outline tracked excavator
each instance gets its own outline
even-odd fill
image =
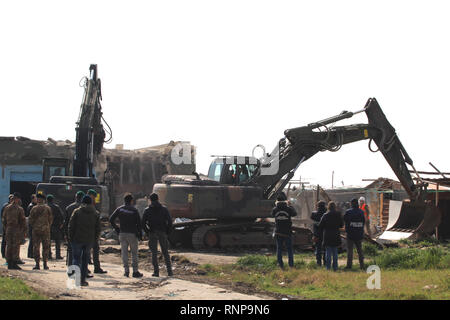
[[[185,176],[165,176],[162,183],[154,185],[154,192],[158,193],[162,203],[166,205],[176,221],[170,240],[173,245],[192,246],[196,249],[237,247],[244,246],[264,246],[273,244],[272,234],[273,224],[264,219],[270,217],[277,196],[285,187],[300,165],[321,151],[338,151],[342,145],[363,140],[369,140],[369,149],[374,152],[380,151],[409,195],[409,201],[405,201],[399,210],[397,222],[391,226],[391,232],[401,232],[407,229],[416,237],[432,232],[440,220],[440,211],[425,200],[427,183],[415,184],[408,170],[407,164],[414,169],[413,162],[407,153],[394,129],[387,119],[375,98],[370,98],[363,109],[356,112],[344,111],[338,115],[300,127],[286,130],[283,137],[273,151],[261,158],[228,156],[216,157],[210,166],[207,177],[196,174]],[[295,227],[293,233],[293,243],[297,248],[308,247],[312,244],[312,235],[309,229]],[[368,124],[359,124],[336,126],[336,122],[363,112],[367,114]],[[373,143],[377,145],[377,150],[373,150]]]
[[[76,123],[76,137],[74,157],[72,163],[72,175],[68,175],[71,159],[57,158],[45,158],[43,161],[43,183],[37,184],[36,193],[52,194],[55,196],[55,200],[63,208],[72,203],[76,192],[80,190],[86,193],[88,189],[93,189],[97,191],[96,207],[105,215],[109,215],[110,199],[108,186],[100,184],[95,177],[94,166],[95,156],[101,153],[104,143],[109,142],[112,138],[112,132],[110,128],[103,118],[101,103],[102,98],[101,89],[101,81],[98,77],[97,64],[91,64],[89,70],[89,77],[83,77],[80,86],[84,87],[84,91],[78,119]],[[104,129],[103,122],[107,126],[107,130]],[[105,139],[107,132],[110,136]]]

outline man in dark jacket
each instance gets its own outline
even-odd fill
[[[131,194],[126,194],[124,198],[124,205],[118,207],[110,217],[110,222],[113,228],[119,235],[119,239],[121,246],[121,253],[124,269],[124,276],[129,277],[128,252],[128,248],[131,248],[132,259],[133,277],[138,278],[142,277],[144,275],[138,271],[138,241],[142,239],[142,230],[140,218],[138,210],[132,205],[133,197]],[[119,218],[120,227],[116,226],[115,220]]]
[[[293,248],[291,235],[292,233],[292,224],[291,217],[296,216],[297,214],[294,208],[288,204],[287,198],[284,193],[280,193],[277,198],[277,201],[275,202],[275,206],[272,211],[272,215],[275,219],[275,225],[274,236],[276,240],[277,248],[277,258],[279,266],[283,269],[284,267],[282,252],[283,248],[283,244],[285,245],[287,250],[288,256],[288,263],[291,268],[294,264],[293,253]]]
[[[336,206],[334,202],[330,201],[328,205],[328,210],[323,216],[318,226],[319,232],[323,234],[323,247],[325,247],[326,265],[327,270],[331,270],[331,260],[333,257],[333,270],[337,272],[338,266],[338,250],[337,250],[341,243],[340,233],[339,229],[343,227],[343,223],[340,212],[336,211]]]
[[[29,258],[33,258],[33,250],[32,233],[32,229],[30,224],[28,222],[28,236],[29,240],[27,256]],[[36,207],[37,201],[36,194],[32,194],[31,197],[31,201],[27,208],[25,212],[25,216],[28,218],[29,218],[31,210],[35,205]]]
[[[74,202],[68,206],[67,206],[65,210],[66,214],[64,218],[64,225],[63,227],[64,235],[67,240],[67,258],[66,265],[68,266],[72,265],[72,251],[70,243],[68,240],[68,227],[70,219],[75,209],[79,208],[81,206],[81,202],[85,194],[83,191],[78,191],[75,196],[75,202]]]
[[[158,194],[154,193],[150,195],[151,205],[145,209],[142,222],[144,231],[149,235],[149,246],[152,253],[152,263],[154,267],[154,271],[153,276],[158,277],[159,275],[159,269],[157,255],[157,247],[159,242],[166,264],[168,276],[172,276],[173,275],[170,258],[168,251],[168,236],[172,229],[172,220],[169,212],[165,206],[160,204]]]
[[[318,226],[322,217],[327,210],[325,201],[320,201],[318,202],[317,207],[317,211],[313,211],[311,215],[311,219],[314,221],[313,226],[313,232],[315,245],[315,249],[316,261],[318,266],[322,266],[322,259],[325,266],[325,253],[324,249],[322,245],[323,241],[323,234],[319,232],[319,230]]]
[[[61,255],[61,244],[63,237],[63,231],[64,217],[61,209],[54,201],[54,196],[50,194],[47,197],[47,204],[51,209],[53,217],[53,221],[51,227],[51,235],[50,239],[55,241],[56,258],[57,260],[64,259]],[[49,259],[52,259],[51,247],[50,246]]]
[[[362,243],[364,232],[364,228],[365,222],[364,213],[359,207],[358,201],[356,198],[351,200],[351,204],[352,208],[347,210],[344,216],[345,225],[345,229],[347,234],[347,264],[346,269],[351,269],[353,260],[353,246],[356,246],[361,270],[364,269],[364,259],[362,249]]]
[[[81,270],[81,286],[89,286],[86,281],[88,261],[92,245],[98,241],[100,234],[100,219],[96,212],[95,207],[92,206],[92,200],[88,195],[82,198],[82,205],[74,211],[70,219],[68,229],[68,234],[72,249],[73,255],[73,264],[79,266]]]
[[[94,273],[99,274],[103,274],[107,273],[107,271],[102,269],[101,266],[99,258],[100,256],[100,246],[98,241],[97,241],[93,244],[92,251],[93,255]],[[92,201],[91,206],[95,209],[96,200],[97,196],[97,192],[93,189],[89,189],[87,193],[88,196],[90,196]],[[96,209],[96,213],[100,219],[100,214]]]

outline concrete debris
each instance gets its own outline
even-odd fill
[[[116,231],[114,230],[109,230],[104,232],[103,232],[101,236],[102,238],[109,239],[119,240],[119,237]]]
[[[109,247],[106,248],[101,251],[104,251],[102,252],[106,254],[117,253],[121,253],[121,250],[117,248]]]
[[[100,238],[100,244],[103,245],[115,245],[119,244],[119,240],[112,239],[108,239]]]
[[[438,286],[436,285],[427,285],[422,288],[425,290],[429,290],[438,288]]]

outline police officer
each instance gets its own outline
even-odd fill
[[[33,258],[33,250],[32,233],[32,229],[30,223],[28,223],[28,237],[29,239],[27,257],[29,258]],[[31,197],[31,201],[26,210],[25,215],[28,218],[30,215],[31,210],[37,203],[37,196],[34,194],[32,194]]]
[[[50,239],[55,241],[56,259],[59,260],[64,258],[61,255],[61,244],[63,236],[63,225],[64,221],[63,214],[61,209],[58,205],[54,203],[54,196],[50,194],[47,197],[47,203],[50,208],[52,212],[53,217],[53,221],[51,226]],[[50,246],[49,258],[52,259],[51,247]]]
[[[325,251],[322,245],[323,241],[323,233],[320,233],[318,226],[323,216],[327,210],[325,201],[320,200],[317,205],[317,211],[313,211],[310,218],[314,221],[313,226],[313,232],[315,245],[315,249],[316,261],[318,266],[322,266],[322,260],[325,266]]]
[[[32,229],[33,235],[32,234],[33,244],[33,254],[36,264],[34,270],[40,270],[40,250],[41,242],[43,248],[42,252],[43,264],[44,269],[49,269],[47,263],[50,250],[50,239],[51,227],[53,220],[53,216],[51,208],[45,204],[45,196],[42,194],[37,194],[37,204],[31,210],[29,218],[29,223]]]
[[[104,270],[101,267],[99,257],[100,246],[99,245],[99,240],[97,237],[97,239],[93,244],[92,250],[93,252],[94,272],[95,273],[100,274],[104,274],[108,272]],[[89,189],[87,193],[87,195],[91,197],[92,201],[92,204],[89,204],[95,208],[97,193],[94,189]],[[96,215],[97,213],[99,220],[100,218],[100,214],[96,209]]]
[[[290,267],[294,266],[293,246],[292,241],[292,222],[291,217],[298,215],[294,208],[290,206],[286,195],[282,192],[277,196],[277,200],[271,214],[275,219],[275,226],[274,237],[276,241],[277,251],[277,257],[278,263],[281,269],[285,268],[284,267],[282,252],[283,250],[283,244],[285,244],[288,255],[288,263]]]
[[[66,210],[66,215],[64,219],[64,225],[63,229],[64,231],[65,237],[67,240],[67,266],[68,266],[72,265],[72,261],[73,257],[72,254],[72,250],[70,241],[68,241],[68,228],[69,222],[74,210],[80,207],[82,202],[81,202],[85,194],[83,191],[78,191],[75,196],[75,202],[66,207],[65,212]]]
[[[360,265],[360,269],[364,269],[364,259],[362,249],[362,242],[364,234],[364,226],[365,222],[364,213],[358,206],[358,200],[355,198],[351,200],[351,204],[352,208],[347,210],[344,216],[345,228],[347,235],[347,264],[346,269],[351,269],[353,260],[353,247],[356,246]]]
[[[6,207],[3,212],[2,221],[5,232],[6,238],[6,258],[8,265],[8,269],[12,269],[21,270],[21,269],[18,265],[16,260],[19,255],[21,242],[26,234],[26,221],[24,209],[21,206],[21,195],[16,192],[13,196],[13,202]]]

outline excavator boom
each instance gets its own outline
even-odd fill
[[[338,115],[301,127],[285,130],[285,137],[279,141],[278,156],[272,154],[272,161],[278,161],[278,173],[271,175],[261,174],[262,170],[257,171],[250,182],[260,185],[265,189],[264,194],[267,199],[274,199],[278,193],[282,191],[285,186],[293,176],[299,165],[321,151],[338,151],[342,145],[368,139],[373,140],[413,201],[419,197],[419,191],[410,174],[406,164],[413,165],[412,161],[399,139],[394,129],[385,116],[375,98],[369,98],[363,110],[356,112],[345,111]],[[368,124],[356,124],[344,126],[332,126],[338,121],[350,118],[361,112],[365,112],[368,119]]]

